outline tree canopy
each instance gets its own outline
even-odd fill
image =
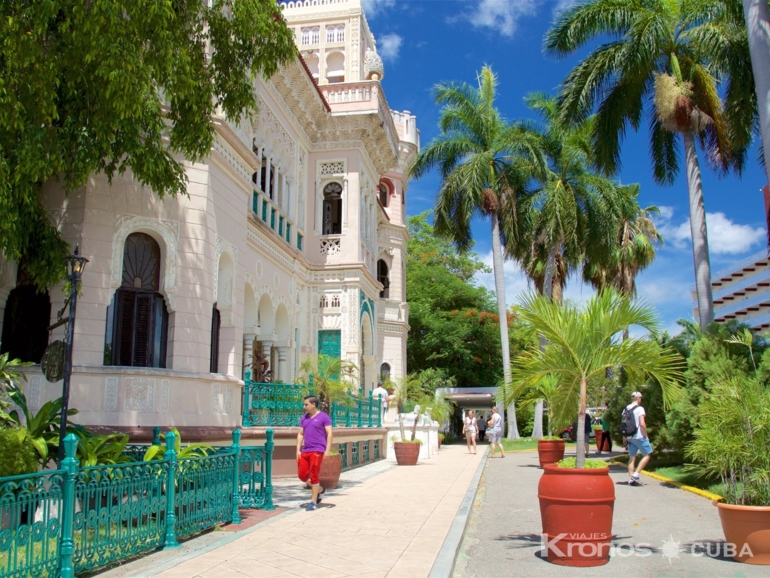
[[[494,296],[489,290],[474,283],[475,273],[490,271],[473,252],[457,252],[451,241],[435,235],[433,228],[428,222],[429,212],[408,218],[409,238],[406,268],[407,278],[407,300],[410,305],[410,330],[407,346],[409,372],[419,372],[433,368],[455,378],[458,387],[496,385],[502,377],[499,323]],[[515,351],[521,348],[516,335],[512,335],[511,348]],[[513,328],[513,317],[509,314],[508,325]]]
[[[103,172],[110,178],[129,170],[138,182],[152,188],[159,196],[185,194],[186,180],[180,157],[194,162],[207,155],[214,141],[213,114],[219,111],[233,119],[256,107],[253,79],[257,74],[269,77],[296,54],[292,35],[275,0],[186,0],[174,3],[163,0],[33,0],[10,0],[0,7],[0,165],[0,249],[7,259],[19,261],[38,288],[50,285],[61,279],[67,247],[51,224],[38,195],[43,183],[57,178],[68,192],[86,184],[89,174]]]

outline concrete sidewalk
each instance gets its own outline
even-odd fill
[[[100,574],[100,578],[134,577],[191,578],[241,577],[312,577],[326,578],[360,576],[368,578],[427,577],[439,555],[454,557],[455,547],[442,549],[464,499],[480,470],[485,452],[483,446],[477,455],[468,455],[463,445],[443,446],[438,455],[413,467],[401,467],[379,462],[342,474],[340,488],[328,491],[317,511],[308,513],[302,508],[309,500],[309,494],[297,480],[280,480],[276,482],[275,501],[278,506],[287,507],[286,511],[247,530],[228,536],[223,532],[213,532],[185,544],[183,549],[167,550]],[[455,523],[452,537],[458,546],[461,535]]]
[[[555,565],[540,557],[542,528],[537,493],[538,482],[541,475],[536,452],[508,453],[505,459],[488,459],[455,566],[454,576],[458,578],[495,578],[508,576],[631,577],[675,576],[680,577],[765,577],[770,575],[769,567],[737,563],[724,554],[724,539],[717,510],[710,500],[642,475],[643,487],[630,487],[626,484],[628,477],[626,467],[612,466],[610,475],[617,485],[613,522],[613,542],[615,554],[607,565],[593,568],[572,568]]]

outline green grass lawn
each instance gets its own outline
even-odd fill
[[[702,477],[690,467],[677,460],[664,455],[659,457],[653,456],[646,469],[659,475],[682,484],[704,490],[719,495],[724,495],[724,490],[723,486],[719,480],[711,479]],[[628,464],[628,455],[623,455],[615,458],[614,461]]]
[[[506,452],[510,451],[529,450],[536,450],[538,440],[534,438],[522,438],[515,440],[503,439],[502,441],[503,447]],[[575,443],[571,442],[567,440],[565,444],[565,448],[575,448]]]

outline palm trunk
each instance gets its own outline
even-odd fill
[[[580,468],[584,467],[586,457],[585,448],[585,430],[587,387],[587,382],[585,378],[581,378],[579,405],[579,411],[577,427],[577,442],[576,467]]]
[[[493,269],[495,280],[495,288],[500,326],[504,382],[507,386],[511,382],[510,349],[507,321],[507,307],[506,303],[502,251],[498,216],[496,212],[492,212],[490,216],[492,223],[492,237]],[[508,408],[508,439],[519,439],[515,408],[513,401]]]
[[[748,39],[757,96],[760,122],[760,132],[764,151],[765,170],[770,184],[770,11],[767,0],[743,0],[744,13],[748,35]]]
[[[553,293],[553,282],[556,266],[556,248],[554,245],[549,251],[544,277],[543,290],[543,294],[550,299]],[[536,403],[534,417],[534,425],[532,434],[532,438],[539,439],[543,438],[543,401],[541,400]],[[541,338],[539,345],[541,352],[545,347],[545,340]],[[552,424],[549,419],[549,437],[551,434],[550,429]]]
[[[686,157],[686,164],[690,217],[690,224],[692,241],[696,288],[700,326],[703,331],[714,320],[710,265],[705,208],[702,188],[701,177],[693,133],[683,132]]]

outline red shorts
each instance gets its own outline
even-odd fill
[[[298,461],[298,476],[301,481],[306,482],[309,478],[312,485],[319,485],[319,475],[324,455],[322,452],[302,452],[299,460]]]

